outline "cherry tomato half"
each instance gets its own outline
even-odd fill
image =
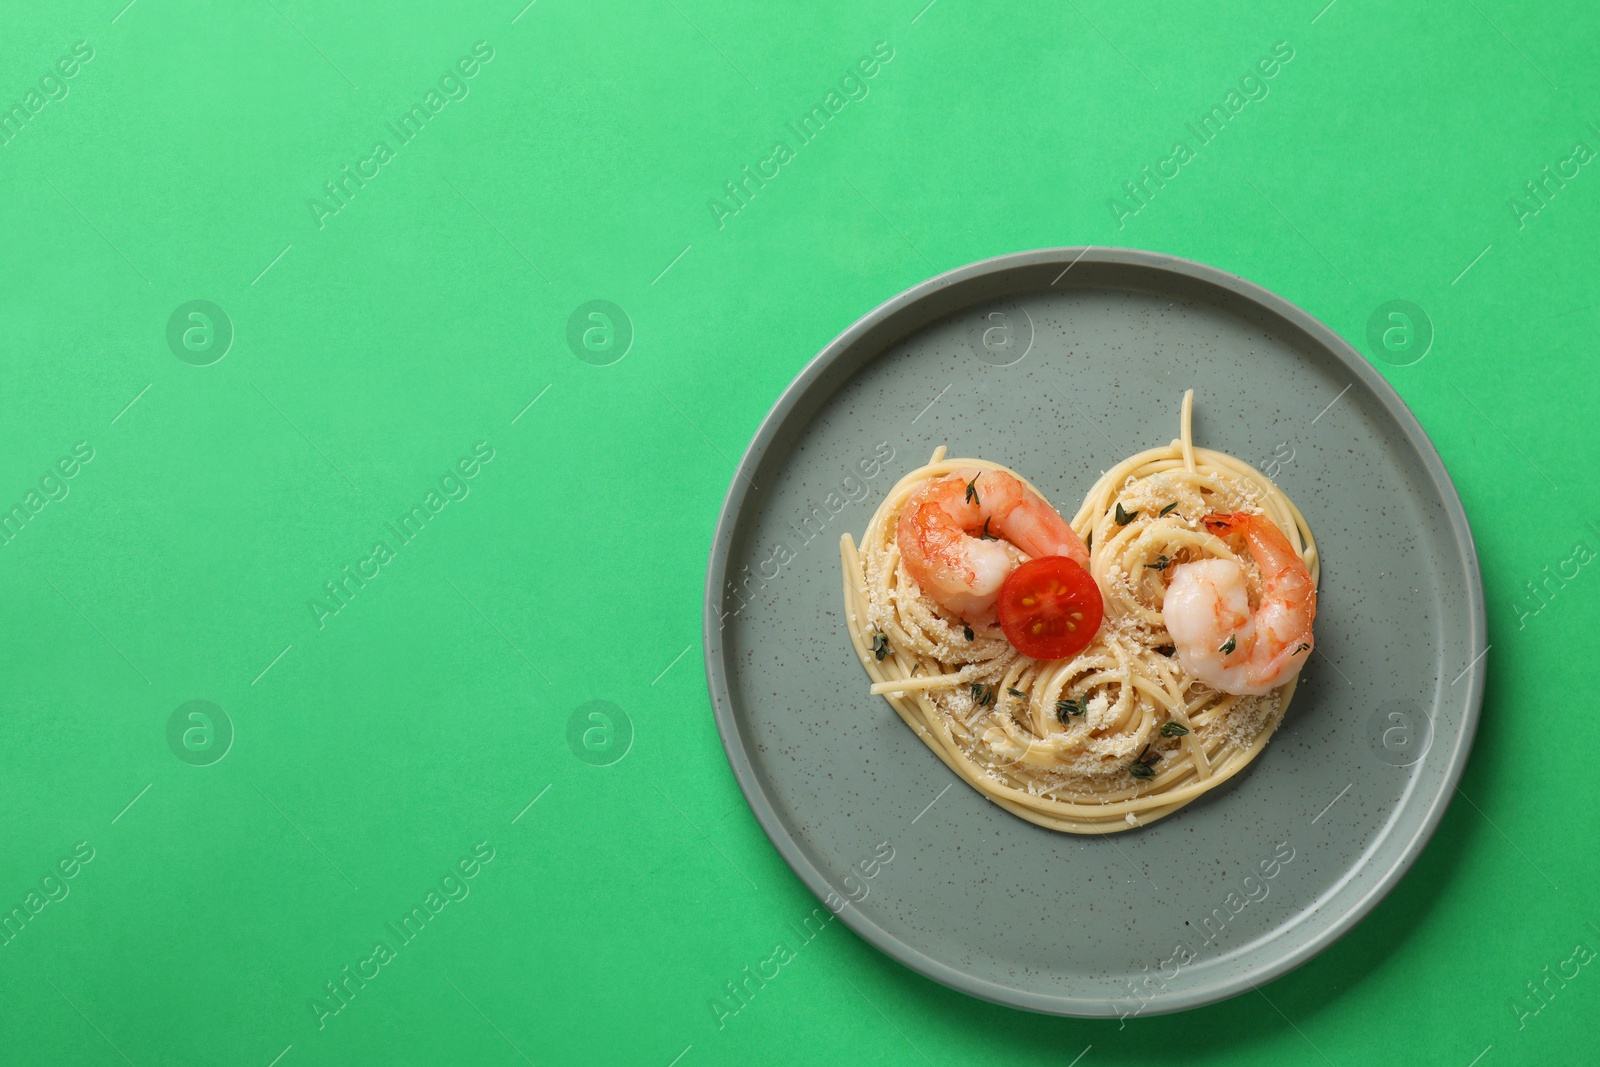
[[[1101,625],[1104,609],[1101,593],[1092,576],[1079,563],[1064,557],[1044,557],[1024,562],[1005,579],[996,605],[1000,624],[1009,642],[1021,653],[1037,660],[1057,660],[1073,656],[1088,646]]]

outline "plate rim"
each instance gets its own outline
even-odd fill
[[[1092,245],[1039,248],[993,256],[942,272],[894,295],[859,317],[817,353],[779,395],[761,422],[735,468],[716,523],[707,565],[703,610],[703,652],[709,696],[721,744],[744,798],[769,841],[810,892],[859,936],[887,956],[946,987],[997,1004],[1042,1014],[1089,1018],[1118,1017],[1115,1000],[1102,997],[1040,993],[979,977],[921,951],[846,902],[836,911],[826,902],[835,892],[824,874],[810,861],[773,806],[750,759],[733,710],[721,638],[721,590],[727,578],[731,543],[753,474],[793,409],[856,342],[891,316],[952,285],[1020,267],[1079,262],[1138,267],[1207,283],[1228,291],[1298,327],[1375,394],[1411,444],[1438,489],[1465,568],[1471,648],[1485,647],[1487,628],[1481,568],[1473,536],[1458,491],[1433,442],[1398,392],[1350,343],[1316,317],[1285,298],[1236,274],[1185,258],[1147,250]],[[1388,870],[1338,917],[1292,951],[1196,989],[1154,995],[1136,1014],[1152,1016],[1197,1008],[1225,1000],[1278,978],[1317,956],[1355,927],[1407,874],[1441,823],[1470,757],[1481,713],[1486,656],[1468,666],[1468,687],[1461,729],[1441,777],[1438,794]],[[1401,804],[1416,790],[1406,789]]]

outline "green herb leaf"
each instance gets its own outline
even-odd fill
[[[1233,653],[1236,648],[1236,635],[1230,635],[1229,640],[1218,650],[1224,655],[1228,655]]]
[[[1160,734],[1165,737],[1177,737],[1189,734],[1190,730],[1180,722],[1174,720],[1164,723],[1160,730]]]
[[[980,706],[990,705],[994,699],[994,692],[992,686],[982,683],[972,683],[970,687],[973,701]]]
[[[1154,651],[1164,656],[1169,657],[1173,656],[1176,650],[1174,645],[1157,646]]]
[[[975,475],[971,482],[967,484],[966,488],[965,499],[967,503],[979,504],[980,500],[976,488],[976,483],[981,475],[981,471],[980,474]]]
[[[1019,698],[1026,699],[1026,694],[1014,688],[1007,686],[1007,692]]]
[[[1126,512],[1119,501],[1116,505],[1115,510],[1115,520],[1119,526],[1125,526],[1139,515],[1137,511],[1130,513]]]
[[[1306,643],[1301,643],[1295,651],[1295,654],[1308,650],[1311,646]]]
[[[1086,701],[1081,701],[1069,699],[1064,699],[1056,701],[1056,711],[1058,720],[1064,725],[1068,723],[1069,716],[1081,716],[1086,714]]]
[[[1136,778],[1146,780],[1154,777],[1154,766],[1161,758],[1160,753],[1151,753],[1147,744],[1130,768],[1130,774]]]
[[[963,628],[965,639],[970,642],[975,639],[975,634],[970,625],[964,623]]]
[[[881,661],[889,655],[890,649],[887,636],[881,632],[874,634],[872,645],[872,650],[877,660]]]
[[[909,677],[914,677],[920,670],[921,665],[919,661],[912,669],[908,676]]]
[[[1178,504],[1174,502],[1162,508],[1157,516],[1162,518],[1177,508]]]
[[[1155,569],[1159,571],[1164,571],[1169,565],[1171,561],[1165,554],[1158,556],[1155,562],[1144,565],[1146,569]]]
[[[988,529],[990,518],[986,517],[984,521],[984,525],[980,535],[980,539],[987,540],[999,540],[998,536],[990,534]]]

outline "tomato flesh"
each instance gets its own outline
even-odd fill
[[[1104,611],[1102,595],[1093,578],[1079,563],[1065,557],[1045,557],[1025,562],[1010,574],[1002,586],[997,603],[998,620],[1008,640],[1021,653],[1037,660],[1056,660],[1071,657],[1088,646],[1101,625]]]

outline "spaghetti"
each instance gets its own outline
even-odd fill
[[[1001,465],[974,459],[946,460],[944,447],[895,485],[869,522],[859,549],[847,533],[841,539],[847,628],[877,693],[953,771],[999,806],[1042,827],[1071,833],[1102,834],[1125,830],[1163,818],[1231,778],[1262,750],[1279,723],[1295,689],[1297,676],[1261,696],[1237,696],[1211,688],[1185,670],[1163,621],[1164,571],[1186,562],[1211,558],[1231,559],[1244,569],[1252,603],[1260,598],[1263,578],[1251,554],[1208,532],[1202,519],[1219,511],[1264,515],[1288,537],[1316,583],[1319,570],[1316,546],[1297,507],[1262,473],[1231,456],[1192,444],[1192,390],[1184,395],[1179,440],[1122,461],[1098,480],[1070,524],[1090,544],[1090,572],[1105,597],[1105,620],[1087,648],[1066,660],[1034,661],[1013,648],[994,619],[963,620],[924,594],[904,566],[896,540],[896,524],[907,499],[928,481],[962,468],[1005,471]]]

